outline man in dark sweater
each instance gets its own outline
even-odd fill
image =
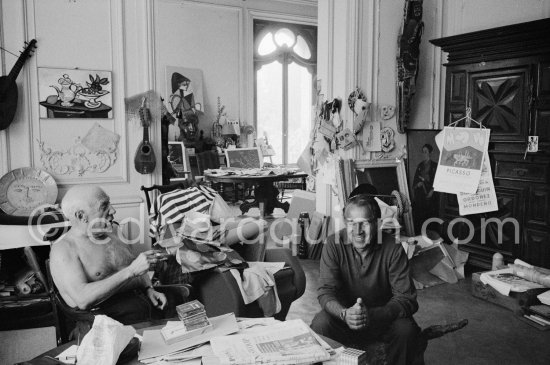
[[[371,196],[360,194],[351,198],[344,210],[346,228],[329,237],[324,245],[320,265],[320,286],[318,290],[318,298],[323,310],[314,317],[311,327],[314,331],[340,342],[344,345],[363,349],[367,343],[380,339],[389,344],[387,358],[389,364],[411,364],[417,353],[417,341],[420,330],[412,316],[418,309],[415,289],[409,271],[408,261],[401,244],[395,242],[395,237],[378,231],[378,221],[381,215],[378,205]]]

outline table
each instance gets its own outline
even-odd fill
[[[27,362],[23,363],[23,365],[59,364],[63,364],[60,362],[55,362],[50,358],[54,358],[68,348],[76,343],[76,341],[71,341],[46,352]],[[132,325],[138,334],[142,335],[144,330],[148,330],[161,328],[170,320],[179,320],[176,318],[169,319],[157,320],[139,323]],[[337,348],[341,346],[340,343],[324,336],[320,335],[332,348]],[[137,357],[121,365],[141,365],[142,363],[138,361]]]
[[[277,198],[279,191],[273,184],[274,182],[285,181],[295,178],[300,178],[304,179],[308,176],[306,173],[284,174],[260,175],[217,175],[205,172],[204,175],[206,180],[214,182],[225,183],[244,183],[254,186],[254,201],[250,202],[245,200],[239,207],[243,215],[252,207],[259,207],[261,217],[272,214],[275,208],[280,208],[287,212],[290,206],[288,202],[281,203]]]
[[[47,111],[48,118],[109,118],[109,113],[113,108],[102,103],[99,107],[91,109],[79,103],[75,103],[71,106],[65,106],[61,105],[61,101],[58,100],[55,104],[51,104],[46,101],[40,102],[40,105],[45,107]]]

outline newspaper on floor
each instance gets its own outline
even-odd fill
[[[320,362],[330,359],[330,354],[310,328],[302,320],[297,319],[266,326],[262,332],[220,337],[216,337],[211,340],[212,349],[221,364],[228,365],[239,365],[244,364],[267,363],[279,365]]]
[[[530,289],[543,288],[545,286],[524,279],[514,274],[512,268],[506,268],[504,269],[481,273],[480,278],[481,282],[492,287],[502,295],[509,296],[510,291],[519,292],[524,292]]]

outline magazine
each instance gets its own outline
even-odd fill
[[[280,365],[321,362],[329,359],[330,355],[318,338],[302,320],[298,319],[265,326],[263,332],[212,338],[211,343],[213,352],[219,359],[221,364],[233,365],[267,363]]]
[[[503,295],[509,296],[510,291],[517,292],[524,292],[530,289],[544,288],[544,286],[527,280],[513,274],[512,268],[507,268],[489,272],[485,272],[480,275],[480,279],[484,284],[489,285]]]

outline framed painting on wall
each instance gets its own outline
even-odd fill
[[[46,68],[38,68],[40,118],[113,118],[112,108],[113,104],[112,93],[112,77],[111,72],[107,71]]]
[[[203,83],[202,70],[180,67],[166,66],[166,95],[168,95],[168,103],[167,108],[177,120],[177,126],[179,129],[179,135],[178,140],[185,141],[194,141],[198,136],[199,115],[204,112],[203,89]]]
[[[441,130],[407,130],[408,178],[412,205],[414,216],[415,232],[419,233],[423,222],[428,218],[438,216],[439,212],[439,193],[433,190],[433,183],[438,164],[440,152],[435,141],[435,136],[441,132]]]

